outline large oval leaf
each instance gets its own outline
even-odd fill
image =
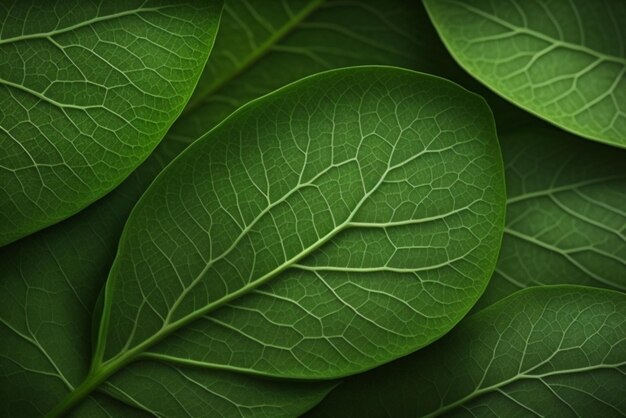
[[[612,291],[574,286],[547,286],[523,290],[468,318],[443,339],[419,352],[366,374],[352,378],[333,391],[308,417],[431,417],[444,416],[463,417],[490,416],[617,417],[626,414],[626,295]]]
[[[626,148],[626,24],[626,2],[615,0],[588,1],[584,0],[559,1],[539,0],[525,1],[509,0],[501,1],[463,0],[425,0],[426,6],[437,29],[451,53],[468,72],[499,94],[525,109],[569,131],[585,137]]]
[[[626,291],[626,212],[624,208],[626,197],[626,152],[583,140],[553,129],[526,129],[500,137],[505,165],[507,192],[507,210],[505,232],[496,271],[475,309],[486,306],[521,288],[537,285],[556,284],[579,284]]]
[[[210,51],[217,28],[222,2],[217,0],[180,2],[132,0],[100,3],[57,1],[40,4],[35,1],[14,0],[0,7],[2,26],[0,37],[0,157],[0,246],[56,222],[76,212],[115,187],[150,154],[179,114],[191,94]]]
[[[364,67],[329,72],[310,77],[245,106],[186,151],[159,176],[135,208],[127,224],[107,286],[100,338],[92,373],[66,406],[138,357],[182,363],[188,366],[282,377],[331,378],[367,369],[426,345],[449,330],[467,312],[483,290],[494,266],[503,223],[504,197],[502,167],[491,115],[483,100],[442,79],[404,70],[379,67]],[[130,366],[112,379],[117,388],[134,398],[139,387]]]

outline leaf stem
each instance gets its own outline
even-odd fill
[[[133,359],[129,356],[122,356],[117,359],[96,368],[91,369],[83,382],[79,385],[56,405],[46,416],[46,418],[55,418],[62,417],[80,402],[86,398],[95,389],[117,371],[124,365]]]

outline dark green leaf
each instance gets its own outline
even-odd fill
[[[170,139],[189,143],[214,126],[230,113],[247,102],[306,76],[325,70],[347,66],[380,64],[404,67],[431,73],[448,67],[451,61],[421,5],[403,0],[305,0],[271,1],[227,0],[212,56],[186,109],[170,134]]]
[[[192,361],[263,374],[304,378],[331,377],[352,373],[419,347],[440,336],[466,312],[481,291],[499,243],[502,212],[503,180],[490,112],[481,100],[444,80],[397,69],[365,67],[330,72],[310,77],[244,107],[169,166],[145,194],[128,221],[107,287],[100,354],[106,365],[132,356],[196,319],[200,320],[154,351]],[[220,345],[221,350],[211,350],[209,344]],[[337,332],[335,341],[327,332]]]
[[[477,307],[484,307],[521,288],[535,285],[554,284],[579,284],[626,291],[626,152],[586,141],[555,130],[541,129],[528,129],[501,136],[507,187],[507,218],[504,238],[496,271]]]
[[[626,295],[618,292],[574,286],[545,286],[520,291],[465,320],[443,339],[419,352],[363,375],[353,377],[333,391],[308,417],[412,417],[540,416],[561,417],[617,417],[626,415]]]

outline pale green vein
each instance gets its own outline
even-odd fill
[[[594,56],[605,61],[614,62],[619,64],[626,65],[626,58],[602,53],[596,50],[580,45],[565,41],[561,39],[556,39],[545,34],[525,27],[519,27],[505,20],[474,7],[457,1],[449,0],[444,0],[467,10],[475,14],[485,18],[506,28],[517,33],[524,33],[559,47],[561,47],[576,51],[582,52],[588,55]]]
[[[155,8],[142,8],[127,10],[120,12],[88,19],[76,24],[68,26],[64,28],[52,30],[52,31],[20,35],[15,37],[0,39],[0,45],[5,44],[34,39],[43,39],[53,37],[57,35],[73,31],[82,28],[90,26],[96,23],[134,15],[144,12],[157,12],[169,7],[157,7]],[[168,6],[171,8],[175,6]]]
[[[539,197],[545,197],[557,194],[558,193],[583,188],[586,186],[597,185],[616,180],[621,180],[626,179],[626,176],[617,175],[613,176],[610,176],[592,179],[550,188],[532,192],[525,193],[507,198],[507,204],[511,204]]]

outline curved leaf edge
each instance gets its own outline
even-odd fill
[[[435,22],[434,15],[429,4],[437,0],[423,0],[427,13],[441,40],[449,53],[457,64],[468,74],[498,96],[522,110],[535,117],[557,128],[565,131],[574,135],[606,145],[622,149],[626,149],[626,144],[620,144],[596,135],[591,135],[579,131],[566,125],[558,123],[545,116],[514,100],[490,85],[488,82],[478,77],[467,67],[463,61],[459,59],[451,46],[449,41],[443,34],[441,29]]]
[[[590,294],[588,293],[626,300],[626,293],[610,289],[574,284],[557,284],[555,285],[547,285],[531,286],[517,291],[504,297],[496,302],[468,315],[464,319],[455,329],[465,329],[477,322],[483,322],[483,318],[488,318],[497,317],[502,311],[506,311],[511,301],[515,303],[517,299],[524,299],[535,294],[541,297],[545,292],[549,293]],[[457,401],[442,408],[424,415],[425,417],[446,416],[450,414],[454,415],[454,410],[464,403]],[[315,407],[302,417],[308,418],[332,416],[327,414],[334,409],[324,410],[320,415],[320,410]],[[351,380],[346,380],[335,386],[328,396],[333,396],[336,390],[342,390],[343,384],[349,384]],[[379,368],[384,369],[385,365],[383,365],[373,370],[375,373]],[[323,399],[318,406],[326,406]],[[419,355],[419,352],[411,354],[414,356]],[[360,374],[352,377],[358,379]],[[455,332],[454,328],[450,333]]]
[[[75,211],[59,217],[52,219],[44,225],[39,227],[31,228],[29,232],[20,234],[6,241],[0,241],[0,248],[7,246],[31,235],[60,223],[76,215],[105,197],[117,188],[132,175],[132,173],[148,159],[159,145],[166,137],[169,130],[184,112],[200,80],[201,76],[210,56],[216,40],[217,36],[213,35],[206,47],[208,52],[201,66],[199,66],[195,79],[191,84],[191,88],[186,101],[181,104],[176,114],[164,130],[160,139],[153,144],[150,151],[141,158],[136,160],[134,169],[118,179],[116,183],[109,187],[104,187],[96,190],[92,190],[92,198],[77,207]],[[215,19],[216,27],[219,31],[224,5],[224,0],[217,0],[217,5],[218,13]]]

